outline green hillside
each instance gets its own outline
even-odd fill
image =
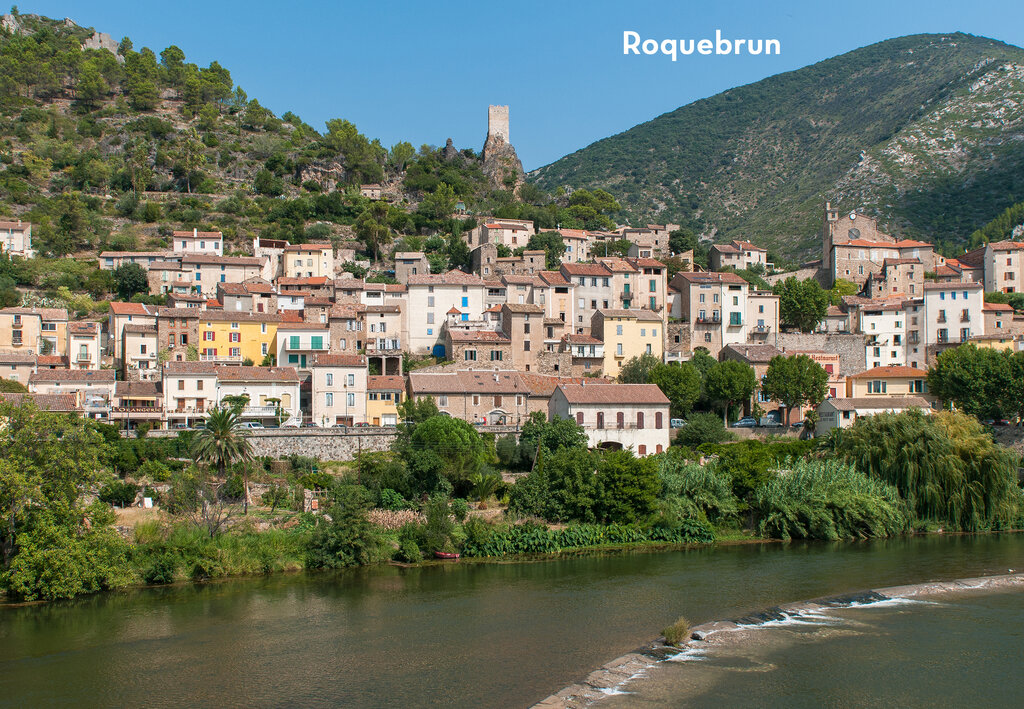
[[[812,255],[824,200],[873,213],[893,232],[935,241],[952,248],[1024,196],[1024,50],[989,39],[962,34],[910,36],[884,41],[816,64],[700,100],[584,148],[532,173],[529,178],[540,187],[604,188],[614,193],[623,206],[620,221],[679,221],[721,241],[742,236],[762,242],[789,256]]]
[[[476,224],[471,217],[452,217],[460,200],[470,213],[535,219],[540,227],[611,228],[608,213],[620,208],[610,195],[578,193],[553,197],[528,184],[515,191],[513,182],[485,174],[485,163],[477,150],[402,143],[387,147],[361,133],[349,120],[333,119],[317,130],[290,111],[277,116],[233,82],[229,69],[215,62],[204,68],[189,62],[177,45],[155,50],[124,40],[104,48],[84,48],[94,29],[34,15],[10,14],[0,21],[0,220],[22,219],[33,223],[33,243],[41,257],[27,261],[0,259],[0,305],[16,305],[28,290],[56,299],[61,287],[99,300],[113,296],[116,286],[107,271],[97,271],[95,255],[100,251],[163,249],[174,229],[215,229],[224,232],[226,253],[251,253],[253,236],[301,242],[330,239],[338,248],[349,247],[378,263],[376,277],[385,278],[391,251],[427,250],[434,270],[468,265],[469,251],[459,234]],[[386,200],[374,202],[360,195],[360,184],[382,183]],[[91,308],[88,298],[72,304],[64,291],[63,300],[76,310]]]

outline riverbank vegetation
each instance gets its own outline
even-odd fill
[[[640,545],[706,544],[721,538],[840,539],[880,537],[931,529],[978,531],[1020,528],[1024,499],[1016,478],[1021,456],[995,444],[975,418],[952,412],[885,414],[863,419],[821,441],[787,439],[674,446],[662,454],[640,458],[624,450],[589,450],[582,430],[573,421],[533,415],[516,438],[493,439],[459,420],[439,415],[431,400],[405,401],[397,438],[390,451],[367,453],[345,464],[297,456],[280,462],[254,456],[241,426],[229,415],[209,430],[165,439],[127,438],[103,423],[6,404],[0,410],[5,426],[0,444],[0,590],[11,600],[49,600],[131,586],[314,569],[335,569],[387,562],[418,563],[440,554],[491,558]],[[152,510],[138,505],[144,496],[155,504]]]

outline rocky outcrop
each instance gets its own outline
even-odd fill
[[[517,189],[524,182],[525,174],[520,160],[513,146],[500,135],[489,135],[483,149],[483,172],[493,187],[506,189],[510,188]]]

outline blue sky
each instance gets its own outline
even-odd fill
[[[528,170],[704,96],[815,62],[887,38],[913,33],[963,31],[1024,46],[1024,3],[1007,1],[861,0],[853,3],[661,0],[561,0],[501,2],[361,0],[271,2],[230,0],[151,2],[136,0],[36,0],[18,5],[21,12],[68,18],[157,51],[175,43],[201,66],[217,59],[250,95],[279,114],[291,110],[319,130],[328,118],[345,117],[387,146],[401,140],[440,145],[450,136],[458,147],[483,147],[488,103],[510,104],[512,141]],[[647,39],[712,37],[716,28],[727,37],[780,39],[781,56],[690,56],[673,63],[664,56],[622,56],[622,32],[633,29]]]

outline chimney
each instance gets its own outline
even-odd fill
[[[198,236],[198,230],[199,229],[195,228],[193,230],[193,236],[194,238]]]

